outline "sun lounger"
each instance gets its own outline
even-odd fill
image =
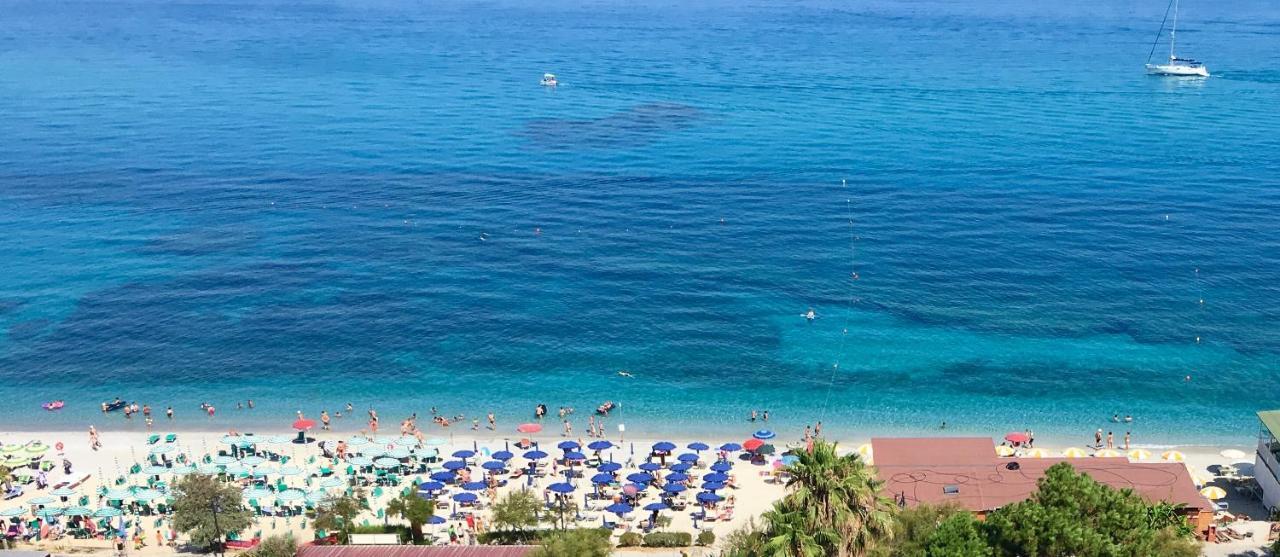
[[[21,486],[15,484],[9,491],[5,492],[4,496],[4,500],[9,500],[17,498],[22,496],[24,492]]]

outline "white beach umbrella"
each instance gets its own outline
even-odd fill
[[[1013,456],[1016,452],[1015,448],[1005,445],[1000,445],[995,447],[995,451],[998,457],[1008,457]]]
[[[1085,450],[1077,447],[1070,447],[1063,450],[1062,455],[1067,458],[1083,458],[1089,455]]]
[[[1185,461],[1185,455],[1179,451],[1175,450],[1170,450],[1162,453],[1161,456],[1162,459],[1171,462],[1181,462]]]
[[[1148,459],[1152,457],[1152,453],[1150,451],[1143,449],[1133,449],[1128,452],[1128,458],[1135,460],[1144,460]]]
[[[1046,458],[1050,456],[1048,451],[1043,448],[1033,448],[1026,451],[1023,456],[1027,458]]]
[[[857,449],[857,452],[862,459],[863,460],[868,463],[874,462],[873,461],[874,456],[873,451],[873,446],[869,443],[860,445]]]
[[[1209,486],[1200,490],[1200,494],[1211,500],[1216,500],[1224,498],[1227,494],[1225,490],[1217,486]]]
[[[1224,458],[1234,460],[1239,460],[1247,458],[1249,456],[1244,452],[1237,449],[1228,449],[1220,452],[1219,454]]]
[[[1125,454],[1115,449],[1106,448],[1096,451],[1093,456],[1100,458],[1110,458],[1121,457]]]

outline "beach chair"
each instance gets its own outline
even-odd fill
[[[165,442],[168,443],[173,443],[177,441],[178,437],[176,433],[170,433],[165,436]]]
[[[147,439],[147,445],[155,445],[160,441],[161,437],[160,435],[152,434]]]

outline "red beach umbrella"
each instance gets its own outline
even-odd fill
[[[292,427],[297,430],[302,431],[309,430],[315,427],[316,423],[314,420],[304,418],[293,421]]]
[[[745,441],[742,444],[743,449],[749,451],[753,452],[758,449],[765,444],[763,440],[753,438]]]
[[[1003,438],[1007,441],[1013,443],[1025,443],[1029,441],[1029,437],[1027,434],[1020,432],[1013,432],[1008,434]]]
[[[535,423],[525,423],[521,424],[516,428],[518,432],[523,433],[539,433],[542,429],[542,425]]]

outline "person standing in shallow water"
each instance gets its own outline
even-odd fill
[[[326,410],[322,410],[320,414],[321,421],[323,430],[330,430],[330,417]]]

